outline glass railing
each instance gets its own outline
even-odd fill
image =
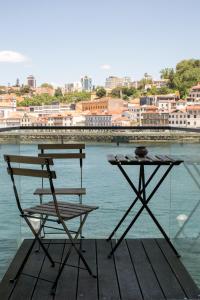
[[[148,205],[171,239],[181,255],[181,259],[195,281],[200,287],[200,223],[199,219],[200,211],[200,160],[199,143],[176,143],[170,142],[166,143],[149,141],[145,144],[151,154],[166,154],[183,159],[184,163],[179,166],[175,166]],[[86,158],[83,164],[83,186],[87,188],[87,193],[83,198],[83,203],[99,205],[99,209],[90,214],[83,233],[86,238],[107,238],[135,197],[131,189],[116,166],[110,165],[107,160],[107,154],[133,154],[138,143],[134,142],[130,143],[92,143],[86,142]],[[2,277],[22,240],[32,236],[27,227],[20,219],[14,198],[10,177],[6,173],[6,166],[3,160],[3,154],[38,155],[37,143],[31,144],[22,144],[23,135],[16,144],[2,144],[0,150],[1,175],[0,208],[0,268]],[[57,173],[56,186],[80,187],[80,168],[78,160],[56,160],[54,168]],[[126,238],[162,238],[162,235],[145,210],[128,234]],[[33,195],[33,191],[42,184],[40,179],[32,179],[25,177],[17,180],[18,187],[24,208],[35,202],[39,199]],[[142,207],[139,201],[113,238],[118,239],[140,207]],[[137,186],[138,182],[138,167],[124,167]],[[163,165],[147,189],[149,194],[166,169]],[[54,130],[55,142],[60,143],[67,142],[61,132]],[[77,196],[64,197],[69,201],[80,201]],[[146,171],[147,178],[153,170],[153,166],[147,166]],[[53,238],[61,238],[63,235],[54,235]],[[165,132],[156,131],[156,133],[165,134]],[[38,138],[38,143],[43,141]],[[74,221],[73,226],[78,225]],[[52,234],[46,236],[52,238]]]

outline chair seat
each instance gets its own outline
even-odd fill
[[[86,193],[86,189],[84,188],[55,188],[55,194],[60,195],[85,195]],[[34,193],[34,195],[51,195],[51,190],[48,188],[37,188]]]
[[[98,208],[99,207],[94,206],[90,206],[79,204],[77,204],[66,202],[57,201],[60,214],[61,218],[65,220],[73,219],[74,218],[83,215],[92,211]],[[41,214],[51,216],[58,217],[55,208],[54,202],[50,200],[50,202],[39,205],[29,208],[24,209],[23,211],[31,215],[34,214]]]

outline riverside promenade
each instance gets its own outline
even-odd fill
[[[145,128],[129,129],[121,127],[120,129],[112,128],[106,128],[102,127],[98,128],[77,127],[77,128],[70,129],[70,127],[61,129],[52,127],[32,128],[26,128],[20,127],[19,129],[15,128],[7,131],[6,128],[2,131],[0,131],[0,144],[34,144],[43,142],[45,139],[45,142],[52,143],[58,142],[65,143],[73,141],[75,142],[108,143],[130,143],[145,142],[154,141],[160,143],[160,142],[179,143],[200,143],[200,130],[197,129],[195,130],[187,128],[179,129],[175,130],[173,127],[172,129],[168,128],[159,129],[155,127],[149,130]]]

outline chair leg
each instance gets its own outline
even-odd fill
[[[37,239],[36,240],[36,236],[32,243],[24,259],[15,276],[13,279],[10,279],[10,282],[13,282],[17,280],[19,275],[20,275],[26,263],[33,248],[35,244]],[[41,224],[41,225],[37,234],[40,235],[41,232],[43,227],[47,220],[47,217],[46,217]],[[25,220],[25,216],[22,215],[21,218],[22,216]]]
[[[47,217],[45,217],[45,219],[42,225],[41,225],[39,230],[38,233],[35,231],[27,216],[23,216],[25,220],[35,237],[35,239],[36,239],[43,250],[45,254],[48,258],[51,263],[52,267],[56,266],[55,265],[54,261],[53,260],[45,247],[41,241],[39,236],[42,229],[44,225],[47,220]]]
[[[60,268],[55,281],[52,287],[52,292],[51,290],[52,295],[54,295],[56,291],[57,284],[60,277],[65,266],[73,248],[74,248],[77,253],[81,259],[83,263],[88,271],[89,274],[95,278],[97,277],[94,275],[93,275],[92,271],[86,261],[81,251],[82,250],[77,249],[75,242],[77,239],[85,222],[88,215],[86,213],[80,225],[74,238],[73,238],[64,221],[61,218],[60,222],[62,225],[64,230],[69,238],[69,239],[71,243],[70,247]]]
[[[36,240],[37,239],[34,239],[26,255],[19,268],[14,278],[11,278],[10,281],[12,283],[16,281],[21,273],[26,263],[33,248],[35,244]]]

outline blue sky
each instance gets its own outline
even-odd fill
[[[200,58],[200,40],[199,36],[200,20],[199,16],[200,6],[200,0],[98,0],[36,0],[32,1],[18,0],[1,0],[0,37],[0,84],[14,83],[18,76],[21,83],[25,82],[27,76],[33,74],[36,78],[38,84],[45,82],[62,84],[79,80],[82,75],[91,75],[95,84],[103,84],[108,75],[125,76],[131,76],[133,80],[140,79],[146,71],[159,79],[159,71],[165,67],[174,67],[179,60],[191,58]]]

